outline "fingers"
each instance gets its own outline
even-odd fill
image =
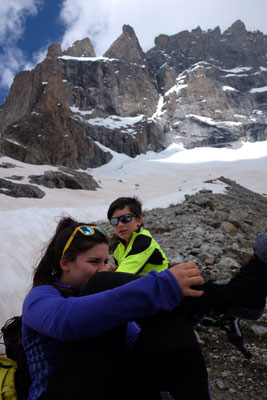
[[[197,267],[195,263],[190,261],[186,263],[176,265],[169,270],[174,276],[180,286],[184,296],[189,296],[198,297],[200,296],[205,292],[197,290],[191,288],[191,286],[203,285],[204,281],[200,274],[200,272]]]
[[[192,277],[187,277],[188,284],[191,286],[202,286],[204,283],[204,279],[200,276],[196,276]]]
[[[115,270],[119,267],[115,265],[114,264],[110,262],[106,264],[106,267],[108,271],[117,271]]]
[[[189,261],[184,263],[178,264],[176,264],[181,266],[182,265],[186,268],[193,268],[198,269],[196,265],[193,261]]]
[[[194,269],[198,270],[197,266],[196,265],[193,261],[188,261],[190,262],[187,262],[179,264],[173,265],[175,266],[171,268],[177,267],[187,269]]]
[[[184,296],[189,296],[198,297],[204,294],[204,292],[200,290],[192,289],[192,286],[200,286],[204,284],[204,281],[202,277],[200,276],[194,276],[192,277],[187,277],[180,285],[183,292]],[[182,287],[181,285],[182,283]]]
[[[204,293],[204,291],[197,290],[191,289],[187,289],[186,291],[186,295],[185,293],[184,296],[197,297],[201,297]]]
[[[198,268],[189,268],[191,269],[185,268],[185,272],[186,276],[190,277],[201,276],[201,274]]]

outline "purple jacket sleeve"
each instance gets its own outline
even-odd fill
[[[96,336],[107,331],[115,328],[123,323],[147,316],[156,314],[160,310],[170,310],[179,305],[183,295],[180,287],[170,271],[167,270],[160,273],[153,271],[146,276],[114,289],[90,295],[79,297],[72,297],[64,298],[55,287],[47,285],[38,286],[32,289],[26,298],[23,305],[23,318],[24,324],[39,332],[44,335],[52,337],[61,341],[69,341],[80,340],[90,337]]]
[[[136,340],[141,330],[135,322],[130,322],[127,324],[126,341],[126,346],[128,351],[131,351]]]

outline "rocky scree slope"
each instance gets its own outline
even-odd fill
[[[262,232],[267,233],[267,197],[255,193],[222,176],[216,181],[226,183],[226,194],[214,194],[208,190],[203,190],[194,195],[186,196],[185,201],[167,208],[159,208],[144,212],[144,224],[164,250],[171,264],[192,260],[198,265],[205,280],[211,279],[218,280],[232,277],[236,274],[241,266],[248,261],[253,253],[253,244],[258,233]],[[256,321],[248,321],[242,320],[240,325],[244,336],[245,347],[252,355],[252,359],[247,359],[237,348],[230,344],[225,332],[218,328],[201,326],[197,328],[202,343],[201,346],[207,363],[210,379],[212,398],[218,400],[239,399],[252,400],[262,400],[267,398],[267,308],[262,318]],[[162,397],[167,400],[172,398],[166,393]],[[105,226],[111,231],[108,225],[102,221]]]

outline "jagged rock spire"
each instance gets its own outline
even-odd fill
[[[247,34],[246,27],[244,23],[240,20],[236,20],[224,33],[224,35],[227,34],[232,34],[234,33],[236,35],[243,35],[243,36]]]
[[[145,55],[141,47],[137,38],[134,30],[131,26],[127,25],[123,25],[123,33],[119,37],[110,47],[103,56],[110,58],[117,58],[129,62],[140,64],[144,64],[146,63],[145,59]]]
[[[48,48],[47,57],[57,57],[62,55],[62,50],[60,44],[59,44],[56,42],[52,43]]]
[[[64,52],[65,55],[69,55],[75,57],[95,57],[95,52],[91,42],[89,38],[83,38],[85,39],[75,41],[72,46],[71,46],[65,51]]]

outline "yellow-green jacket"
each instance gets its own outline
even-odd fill
[[[168,260],[157,242],[153,238],[148,230],[142,228],[133,233],[132,237],[127,247],[125,247],[125,242],[119,238],[120,242],[115,250],[114,254],[115,264],[119,266],[117,270],[119,272],[124,272],[136,274],[145,275],[152,270],[162,271],[168,268],[169,264]]]

